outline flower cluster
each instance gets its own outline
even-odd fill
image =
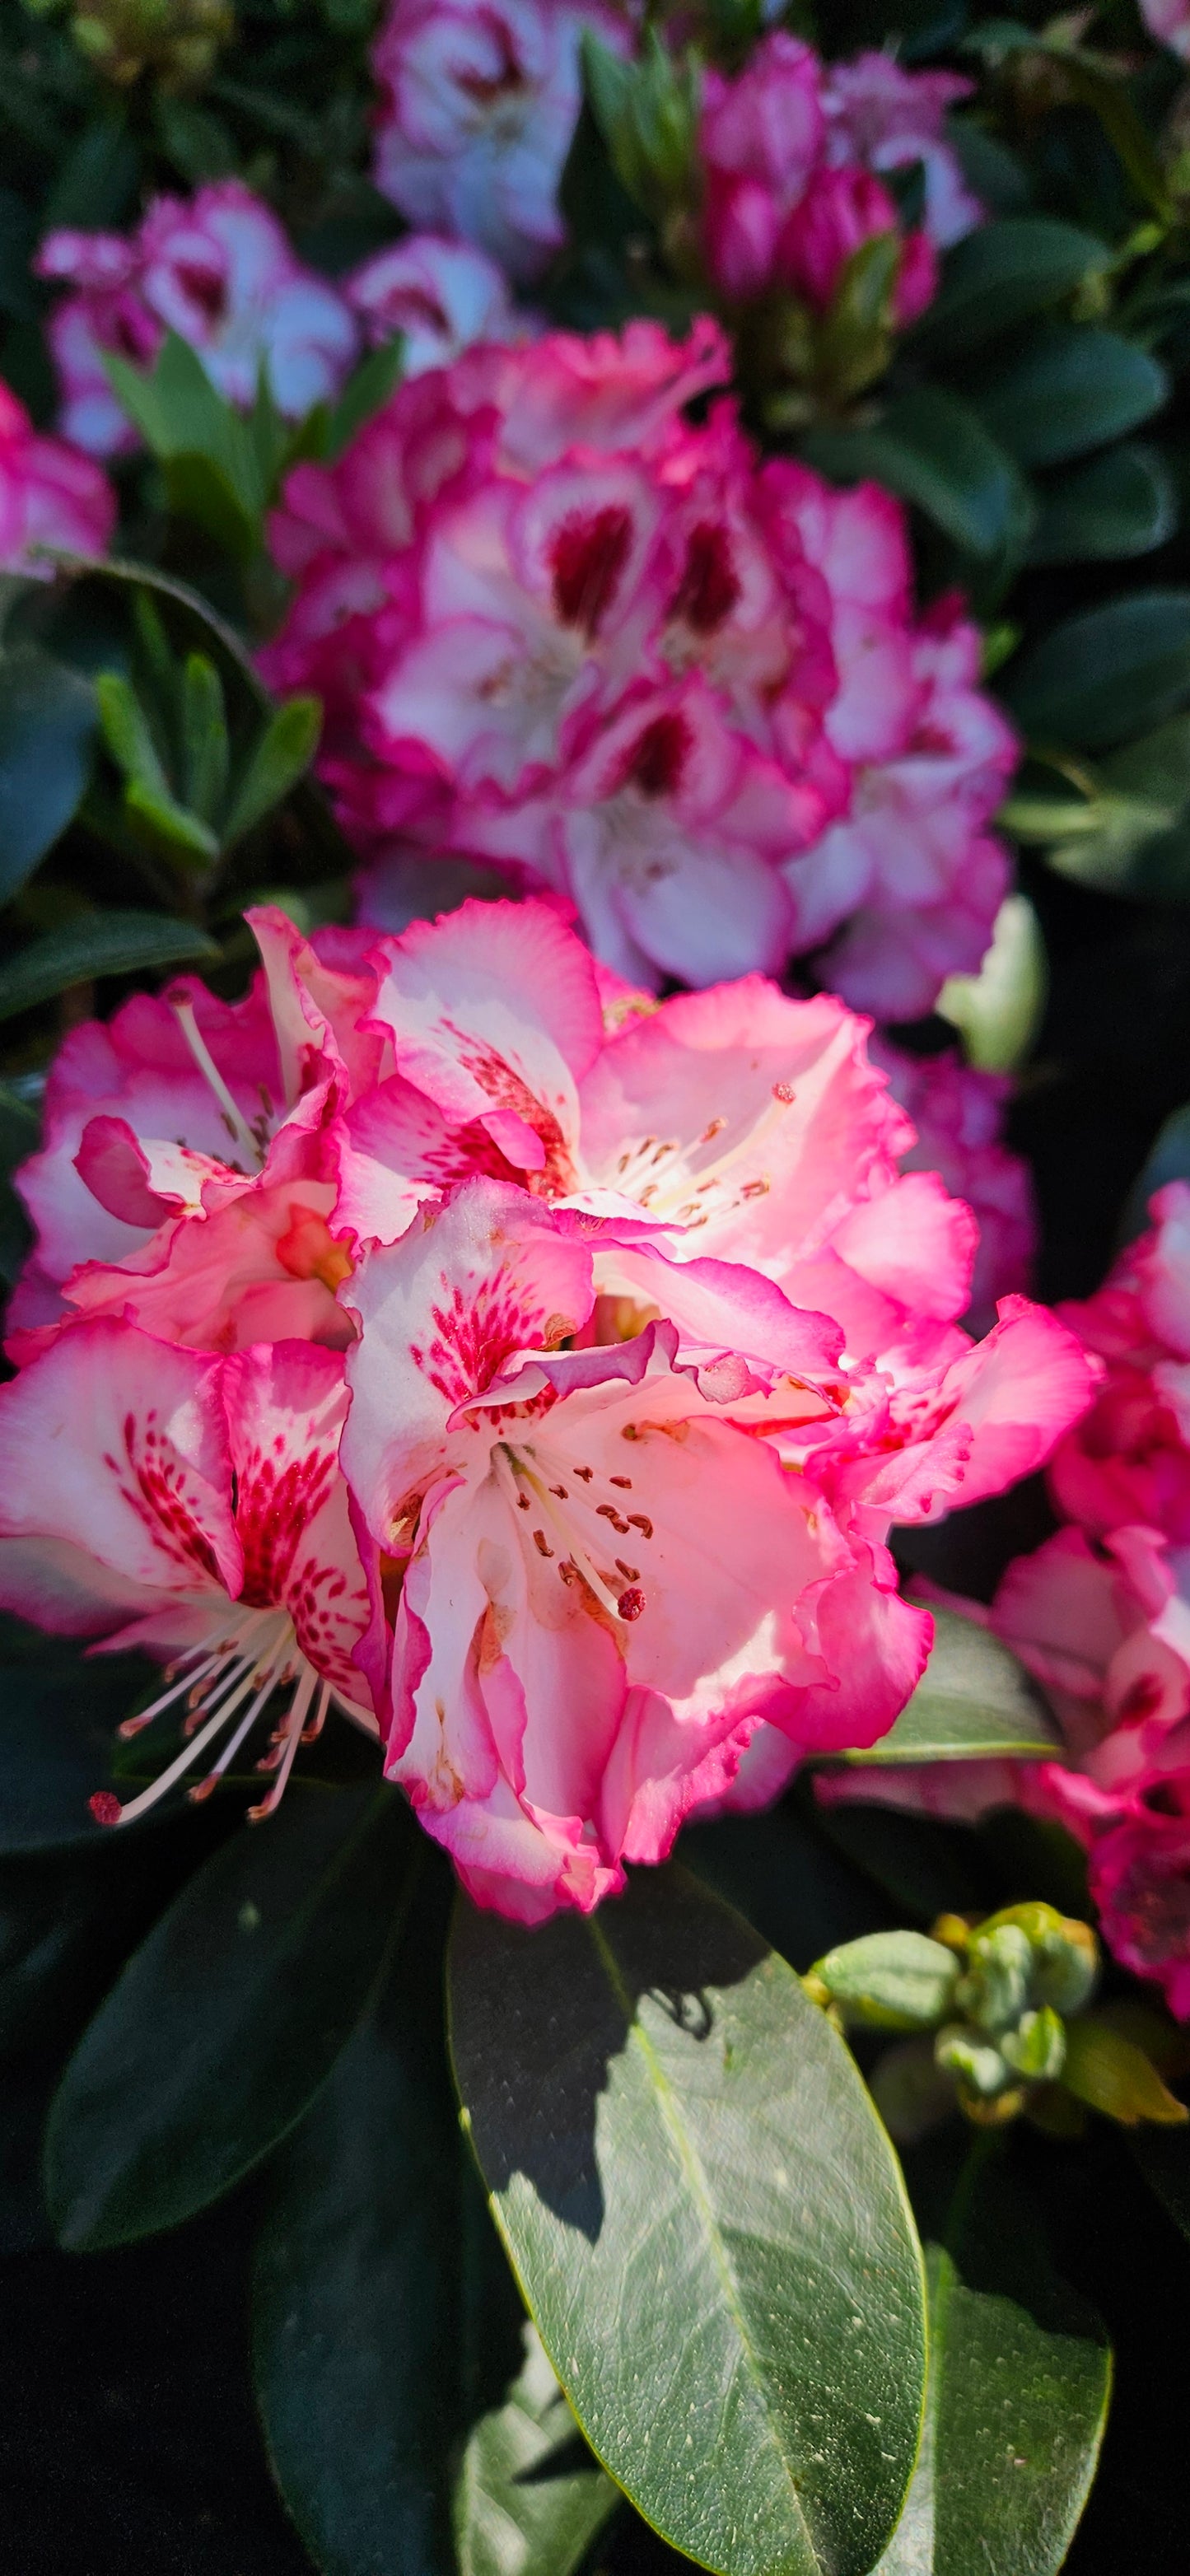
[[[1174,2013],[1190,2018],[1190,1280],[1190,1185],[1178,1181],[1159,1191],[1152,1204],[1153,1229],[1123,1254],[1103,1288],[1087,1302],[1060,1310],[1102,1371],[1096,1402],[1058,1447],[1049,1472],[1050,1490],[1064,1525],[1034,1552],[1010,1565],[987,1612],[967,1602],[955,1605],[990,1623],[1044,1685],[1063,1732],[1065,1760],[1032,1764],[972,1763],[918,1777],[887,1775],[870,1794],[970,1816],[1011,1801],[1060,1822],[1088,1847],[1092,1888],[1109,1946],[1134,1972],[1161,1982]]]
[[[43,547],[99,555],[106,550],[116,515],[116,498],[100,467],[62,439],[37,434],[23,406],[0,379],[0,572],[30,574],[49,569],[38,564],[33,550]]]
[[[216,389],[241,409],[253,405],[263,370],[281,415],[299,419],[317,400],[335,394],[357,351],[357,327],[343,295],[299,263],[277,218],[239,180],[230,179],[200,188],[189,202],[169,197],[155,199],[132,236],[61,229],[48,233],[35,262],[38,275],[70,287],[48,322],[49,336],[63,394],[62,429],[94,456],[113,456],[137,445],[137,433],[114,395],[103,363],[107,352],[144,367],[153,361],[168,328],[194,348]]]
[[[474,903],[396,938],[330,931],[308,943],[275,911],[253,917],[265,967],[245,1002],[226,1006],[189,980],[69,1035],[50,1079],[44,1147],[19,1176],[37,1242],[14,1302],[9,1351],[20,1373],[0,1394],[0,1599],[55,1628],[154,1649],[171,1660],[162,1696],[130,1726],[182,1704],[189,1739],[126,1818],[211,1751],[199,1795],[221,1775],[282,1682],[292,1691],[266,1760],[278,1795],[301,1738],[333,1700],[383,1737],[385,1762],[478,1897],[528,1920],[616,1889],[626,1859],[659,1859],[694,1805],[767,1800],[805,1753],[875,1740],[905,1703],[929,1649],[929,1614],[900,1600],[885,1541],[891,1521],[930,1518],[1039,1464],[1087,1401],[1093,1369],[1069,1329],[1016,1296],[978,1346],[955,1323],[968,1304],[975,1223],[933,1175],[899,1171],[914,1134],[866,1053],[865,1026],[829,996],[797,1003],[758,978],[657,1003],[605,976],[550,905]]]
[[[381,90],[374,168],[376,185],[413,225],[473,243],[489,253],[513,279],[532,278],[565,237],[557,190],[583,97],[579,46],[585,26],[618,52],[630,51],[633,33],[626,17],[594,0],[456,0],[443,8],[420,0],[394,0],[373,50],[373,69]]]
[[[482,347],[400,389],[333,467],[297,466],[271,525],[272,546],[297,595],[265,667],[281,690],[313,688],[327,703],[323,766],[345,824],[370,859],[363,908],[386,927],[409,918],[404,869],[429,857],[496,866],[516,885],[547,886],[575,906],[597,956],[635,984],[672,976],[696,987],[815,951],[817,973],[855,1007],[903,1020],[929,1010],[946,975],[978,964],[1006,884],[1006,857],[987,829],[1015,759],[1012,732],[977,687],[979,638],[951,597],[916,615],[902,509],[872,485],[841,493],[789,459],[760,462],[726,398],[695,426],[683,406],[730,375],[729,350],[713,321],[702,320],[680,346],[646,320],[587,340],[552,332],[520,347]]]
[[[822,312],[832,303],[848,261],[868,240],[893,235],[900,245],[892,296],[893,320],[904,326],[918,317],[934,296],[938,253],[980,221],[982,210],[966,187],[954,151],[942,134],[945,111],[972,86],[955,74],[906,72],[887,54],[868,52],[849,64],[825,65],[810,45],[778,29],[762,39],[738,77],[707,73],[698,141],[705,174],[703,247],[712,281],[733,304],[782,288]],[[924,174],[921,222],[903,225],[895,198],[880,175],[918,164]]]

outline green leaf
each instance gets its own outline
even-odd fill
[[[1100,2320],[1054,2275],[1035,2209],[999,2157],[984,2158],[977,2149],[943,2246],[929,2247],[930,2386],[922,2449],[903,2519],[874,2576],[970,2576],[985,2566],[997,2576],[1053,2576],[1062,2564],[1094,2478],[1111,2389],[1111,2354]]]
[[[397,1791],[372,1785],[332,1791],[298,1782],[264,1828],[244,1824],[184,1888],[125,1968],[84,2035],[58,2090],[47,2135],[46,2198],[61,2244],[81,2251],[127,2243],[184,2220],[226,2192],[268,2153],[308,2108],[368,2001],[407,1887],[414,1827]]]
[[[260,544],[260,519],[245,507],[226,468],[209,455],[185,454],[164,459],[162,468],[170,510],[177,517],[189,519],[240,565],[249,562]]]
[[[992,939],[975,974],[949,976],[943,985],[934,1008],[961,1032],[967,1063],[995,1073],[1013,1072],[1028,1059],[1044,1018],[1048,984],[1048,963],[1040,920],[1028,897],[1018,892],[1005,897],[996,916]]]
[[[0,901],[14,895],[74,816],[89,774],[96,719],[95,695],[88,683],[77,673],[31,645],[0,653]]]
[[[1169,381],[1164,369],[1142,349],[1116,332],[1086,325],[1051,323],[1034,337],[1023,354],[998,374],[978,397],[978,410],[988,429],[1024,468],[1057,465],[1120,438],[1152,416],[1168,399]]]
[[[175,333],[167,332],[152,370],[143,371],[106,352],[103,361],[114,392],[164,471],[172,508],[195,519],[241,560],[251,555],[260,541],[260,521],[271,492],[271,475],[260,451],[258,427],[240,417],[209,379],[195,351]]]
[[[1190,590],[1155,589],[1135,592],[1065,619],[1009,669],[1003,685],[1004,694],[1020,725],[1038,741],[1056,740],[1094,751],[1124,741],[1142,723],[1173,713],[1190,692]]]
[[[182,738],[185,796],[188,807],[209,824],[215,824],[226,792],[230,756],[224,694],[217,667],[205,653],[191,653],[186,660],[183,677]]]
[[[967,353],[1068,296],[1085,281],[1104,273],[1112,254],[1100,239],[1067,223],[1043,216],[1022,214],[999,219],[974,230],[948,254],[938,294],[914,337],[946,361]]]
[[[1028,560],[1033,565],[1136,557],[1165,544],[1178,522],[1177,496],[1172,475],[1159,451],[1138,442],[1124,443],[1044,488],[1041,497],[1041,514],[1029,546]]]
[[[364,2568],[430,2576],[569,2576],[619,2497],[585,2447],[539,2341],[526,2321],[458,2130],[441,2031],[441,1944],[424,1936],[418,1903],[414,1930],[373,2009],[342,2054],[318,2103],[277,2160],[275,2199],[258,2244],[253,2292],[256,2391],[275,2475],[302,2538],[324,2576],[359,2576]]]
[[[138,973],[190,960],[218,958],[218,943],[197,925],[163,915],[130,911],[81,913],[64,929],[33,941],[0,966],[0,1021],[31,1008],[78,984],[102,977]]]
[[[1062,2080],[1067,2090],[1090,2107],[1130,2128],[1143,2121],[1163,2126],[1184,2127],[1190,2117],[1185,2106],[1170,2092],[1145,2051],[1099,2015],[1087,2014],[1072,2021],[1067,2032],[1067,2048]]]
[[[326,457],[332,462],[342,453],[365,423],[386,403],[401,378],[403,362],[403,341],[398,337],[371,352],[350,377],[331,415],[326,444]]]
[[[228,846],[252,829],[298,783],[313,759],[321,729],[322,703],[313,696],[296,696],[279,708],[255,745],[223,826],[223,840]]]
[[[873,478],[924,511],[959,547],[985,558],[1028,531],[1032,504],[1013,460],[989,434],[975,411],[953,394],[937,386],[921,386],[890,401],[876,428],[851,430],[814,430],[803,442],[809,462],[838,482]]]
[[[904,2032],[925,2029],[943,2020],[950,2009],[962,1967],[953,1950],[915,1930],[891,1930],[871,1934],[836,1947],[815,1962],[811,1974],[823,1984],[844,2015],[866,2027]]]
[[[127,780],[135,781],[153,795],[169,801],[170,787],[154,738],[148,717],[130,680],[115,671],[101,672],[95,686],[103,737],[109,753]]]
[[[151,1668],[141,1658],[124,1655],[89,1658],[67,1641],[46,1638],[31,1630],[15,1630],[6,1623],[0,1642],[0,1850],[6,1854],[31,1853],[100,1841],[100,1829],[89,1814],[88,1799],[109,1779],[113,1729],[127,1713]]]
[[[994,1758],[1062,1758],[1061,1739],[1030,1679],[1007,1647],[986,1628],[951,1611],[934,1610],[935,1641],[925,1674],[888,1734],[872,1747],[846,1755],[849,1763],[866,1766]]]
[[[533,1932],[461,1904],[450,1959],[451,2044],[463,2110],[501,2232],[547,2351],[592,2447],[663,2536],[725,2576],[864,2576],[897,2515],[917,2446],[923,2362],[920,2261],[895,2162],[847,2050],[782,1960],[680,1868],[638,1874],[625,1897],[587,1918],[559,1914]]]
[[[1059,806],[1055,844],[1047,852],[1048,864],[1063,877],[1135,900],[1180,901],[1190,900],[1190,715],[1172,719],[1100,764],[1094,793],[1082,809]]]

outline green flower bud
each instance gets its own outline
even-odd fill
[[[1061,2076],[1066,2055],[1066,2032],[1059,2016],[1049,2005],[1022,2014],[1016,2029],[1004,2032],[998,2041],[1001,2053],[1016,2072],[1032,2082],[1054,2082]]]
[[[990,2100],[1010,2086],[1012,2071],[999,2048],[979,2038],[962,2024],[944,2027],[937,2035],[934,2052],[936,2063],[960,2078],[963,2085],[980,2100]]]
[[[994,2033],[1015,2025],[1029,2000],[1033,1968],[1033,1948],[1024,1930],[1016,1923],[1003,1921],[982,1927],[970,1937],[967,1970],[955,1991],[958,2008],[982,2030]]]
[[[1089,2000],[1098,1975],[1099,1949],[1092,1927],[1079,1919],[1065,1917],[1047,1902],[1031,1901],[1003,1909],[979,1927],[981,1936],[1012,1925],[1024,1933],[1033,1951],[1032,1996],[1037,2003],[1049,2005],[1064,2016],[1080,2011]]]
[[[848,2020],[879,2029],[908,2031],[932,2028],[952,2010],[960,1966],[951,1951],[917,1931],[906,1930],[872,1934],[835,1948],[815,1963],[809,1978],[823,1987]]]

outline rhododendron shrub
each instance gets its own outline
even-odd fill
[[[279,688],[317,688],[328,706],[322,765],[345,824],[369,859],[360,902],[371,920],[405,919],[402,870],[413,859],[495,864],[517,885],[547,885],[575,906],[597,957],[633,982],[706,984],[813,951],[817,973],[856,1005],[899,1019],[929,1010],[947,973],[977,966],[1006,884],[1006,857],[987,831],[1016,757],[1012,731],[977,688],[978,637],[953,599],[916,615],[902,511],[870,485],[842,494],[791,461],[762,462],[723,398],[695,425],[684,406],[728,375],[726,346],[709,320],[679,346],[647,322],[588,341],[551,333],[525,349],[478,349],[398,393],[333,467],[296,467],[271,527],[274,552],[297,594],[264,666]]]
[[[1176,1181],[1153,1198],[1153,1228],[1123,1254],[1103,1287],[1084,1304],[1061,1309],[1101,1374],[1093,1403],[1058,1445],[1048,1471],[1051,1496],[1064,1525],[1033,1553],[1010,1564],[987,1611],[959,1604],[991,1625],[1041,1683],[1061,1725],[1064,1759],[1037,1763],[974,1763],[915,1775],[889,1772],[870,1793],[933,1812],[975,1815],[1011,1802],[1061,1823],[1088,1848],[1091,1886],[1109,1945],[1129,1968],[1161,1984],[1173,2012],[1190,2018],[1190,1422],[1185,1384],[1190,1348],[1190,1185]]]
[[[137,230],[128,236],[59,228],[48,233],[37,256],[38,274],[70,290],[54,307],[48,330],[62,394],[61,428],[91,455],[106,457],[136,447],[136,432],[113,390],[103,361],[108,352],[144,368],[154,359],[168,329],[192,347],[217,390],[241,409],[252,407],[263,372],[282,417],[295,420],[339,388],[359,347],[356,325],[344,297],[300,262],[272,211],[237,179],[201,187],[190,201],[161,196],[149,206]]]
[[[99,1424],[103,1473],[143,1480],[157,1366],[186,1388],[240,1386],[299,1365],[351,1398],[340,1461],[372,1607],[351,1642],[360,1704],[379,1713],[387,1764],[476,1895],[528,1920],[621,1887],[625,1860],[662,1858],[693,1806],[764,1801],[806,1754],[873,1740],[891,1724],[923,1668],[931,1622],[899,1598],[886,1540],[893,1521],[926,1519],[1030,1469],[1084,1404],[1093,1374],[1070,1332],[1016,1296],[981,1346],[963,1334],[977,1226],[933,1174],[899,1170],[915,1135],[866,1053],[865,1026],[830,997],[799,1004],[758,979],[666,1001],[611,986],[554,910],[478,902],[396,939],[334,932],[306,942],[275,912],[255,918],[265,966],[243,1004],[217,1004],[192,982],[70,1035],[47,1100],[46,1144],[19,1179],[38,1237],[15,1302],[8,1349],[23,1369],[6,1401],[21,1438],[106,1358],[147,1388],[115,1446]],[[275,1664],[334,1677],[276,1568],[290,1563],[276,1517],[275,1590],[242,1592],[225,1565],[196,1643],[267,1698]],[[78,1523],[22,1487],[0,1513],[23,1582],[32,1542],[75,1547]],[[207,1543],[180,1447],[162,1488],[188,1586]],[[126,1570],[77,1571],[47,1598],[46,1624],[86,1625]],[[328,1474],[325,1435],[307,1463],[293,1428],[292,1544]],[[226,1598],[277,1614],[259,1654]],[[237,1465],[240,1518],[258,1508]]]

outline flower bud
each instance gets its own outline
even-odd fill
[[[982,2030],[995,2033],[1016,2024],[1029,1999],[1033,1965],[1033,1948],[1024,1930],[1016,1922],[998,1921],[972,1934],[968,1952],[968,1967],[955,1992],[958,2007]]]
[[[935,2062],[959,2078],[963,2087],[979,2100],[990,2100],[1010,2086],[1012,2071],[999,2048],[979,2038],[963,2025],[955,2024],[940,2029],[935,2042]]]
[[[1023,2013],[1015,2029],[1002,2033],[999,2043],[1001,2053],[1013,2069],[1031,2082],[1054,2082],[1061,2076],[1066,2056],[1066,2033],[1060,2017],[1048,2004]]]
[[[921,1933],[906,1930],[871,1934],[835,1948],[814,1964],[809,1976],[826,1991],[848,2020],[868,2027],[907,2031],[931,2029],[952,2009],[959,1970],[953,1953]]]

